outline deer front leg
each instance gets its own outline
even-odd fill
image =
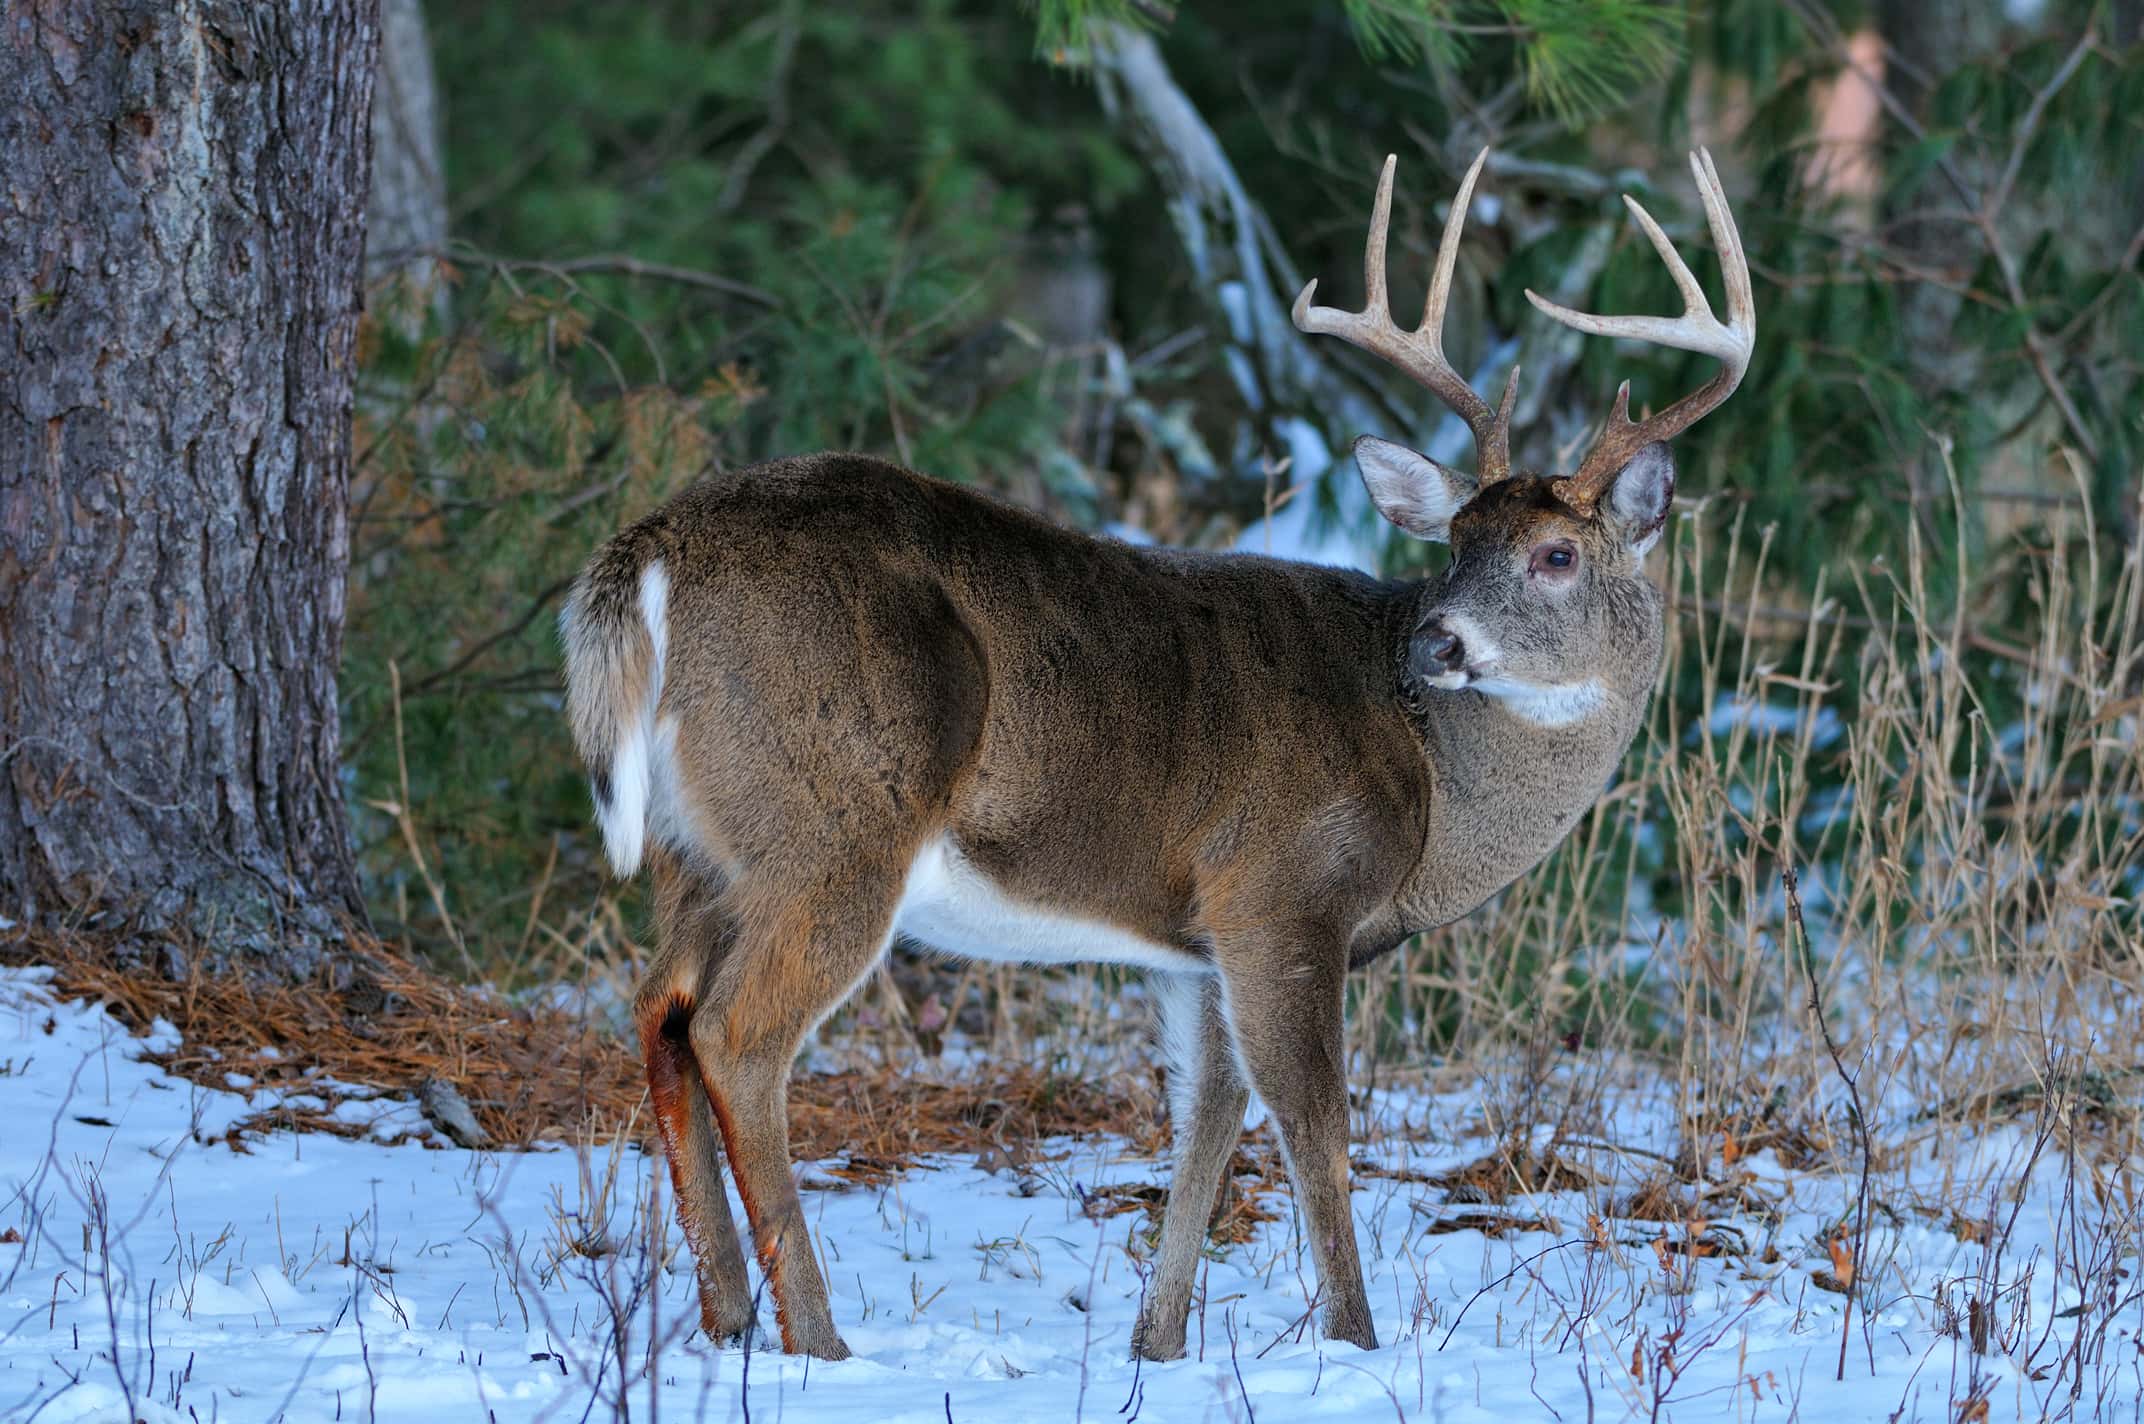
[[[1279,1126],[1293,1193],[1308,1219],[1326,1336],[1374,1350],[1377,1341],[1361,1272],[1349,1191],[1348,1108],[1342,1036],[1345,953],[1331,938],[1313,932],[1283,936],[1261,931],[1219,946],[1230,1031],[1252,1083]]]
[[[1133,1339],[1133,1353],[1150,1360],[1173,1360],[1185,1354],[1186,1319],[1198,1261],[1226,1166],[1239,1139],[1248,1090],[1238,1072],[1228,1040],[1218,977],[1210,975],[1155,975],[1150,982],[1161,1007],[1163,1044],[1167,1055],[1174,1159],[1167,1207],[1163,1216],[1158,1261]]]

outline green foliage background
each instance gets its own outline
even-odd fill
[[[1587,270],[1579,304],[1606,311],[1674,311],[1673,285],[1616,200],[1633,190],[1694,255],[1705,248],[1680,153],[1701,140],[1719,157],[1758,276],[1761,346],[1743,395],[1681,443],[1682,488],[1778,526],[1773,572],[1789,605],[1827,562],[1894,555],[1917,523],[1943,580],[1976,568],[1969,605],[1995,636],[2031,616],[2001,551],[2048,539],[2047,511],[2083,494],[2104,540],[2134,533],[2144,352],[2144,77],[2134,5],[1859,5],[1849,0],[1357,0],[1160,7],[1078,3],[629,4],[450,0],[428,8],[443,101],[452,233],[444,314],[380,290],[366,334],[345,727],[359,838],[381,928],[478,973],[536,977],[555,951],[613,944],[632,932],[605,889],[559,704],[552,619],[565,579],[609,532],[707,471],[821,447],[860,448],[996,489],[1082,524],[1130,523],[1166,539],[1225,544],[1264,509],[1270,471],[1243,433],[1263,419],[1230,376],[1213,293],[1202,291],[1166,215],[1166,183],[1107,112],[1081,60],[1087,27],[1104,19],[1146,26],[1298,269],[1351,302],[1376,160],[1404,155],[1394,258],[1395,310],[1416,302],[1456,168],[1484,138],[1524,165],[1491,183],[1502,217],[1476,210],[1465,261],[1480,290],[1451,333],[1463,361],[1514,335],[1530,371],[1546,336],[1521,295]],[[1811,180],[1815,102],[1844,73],[1844,37],[1868,25],[1885,35],[1891,99],[1867,197],[1843,199]],[[1702,359],[1593,342],[1555,372],[1521,456],[1546,466],[1626,376],[1656,405],[1706,378]],[[1026,313],[1036,275],[1063,259],[1107,282],[1100,352],[1085,360],[1051,353]],[[1954,543],[1945,441],[1965,491],[1966,564],[1941,564]],[[1420,410],[1418,394],[1388,386],[1395,409]]]

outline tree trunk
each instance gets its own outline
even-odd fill
[[[1908,196],[1886,219],[1889,242],[1923,270],[1948,274],[1958,289],[1928,280],[1906,283],[1899,292],[1899,309],[1917,384],[1926,389],[1971,385],[1980,354],[1948,339],[1963,303],[1961,291],[1985,252],[1978,234],[1947,214],[1929,215],[1929,210],[1956,206],[1957,195],[1933,178],[1922,192]],[[2004,20],[1999,7],[1959,7],[1947,0],[1882,0],[1877,9],[1879,31],[1898,61],[1884,70],[1884,82],[1916,116],[1927,120],[1932,99],[1943,80],[2000,44]],[[1975,189],[1984,189],[1992,173],[1973,144],[1957,143],[1948,152],[1949,161]]]
[[[217,931],[220,945],[310,946],[363,918],[338,776],[336,679],[343,620],[353,343],[358,316],[378,0],[263,6],[237,0],[50,0],[8,8],[0,68],[0,298],[0,912],[22,918],[103,916]]]
[[[439,275],[438,253],[447,238],[447,197],[443,173],[440,111],[422,0],[380,0],[380,61],[371,117],[372,160],[367,221],[368,245],[367,282],[376,285],[398,276],[404,288],[392,294],[383,313],[408,337],[421,331],[427,313],[443,319],[448,292]]]

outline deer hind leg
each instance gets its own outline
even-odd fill
[[[659,951],[635,1009],[653,1109],[669,1166],[680,1222],[695,1265],[703,1331],[717,1344],[744,1340],[757,1324],[741,1244],[722,1179],[721,1153],[711,1106],[689,1039],[689,1026],[707,970],[722,959],[734,929],[719,905],[719,891],[685,870],[676,858],[658,849],[653,856]]]
[[[760,912],[745,909],[737,950],[723,963],[689,1028],[750,1224],[756,1257],[773,1296],[784,1350],[836,1361],[850,1354],[837,1329],[792,1171],[785,1095],[791,1063],[804,1037],[858,985],[886,949],[906,861],[874,863],[861,851],[844,861],[844,873]]]
[[[1174,1160],[1167,1207],[1163,1216],[1158,1260],[1133,1338],[1134,1353],[1149,1360],[1172,1360],[1184,1355],[1186,1322],[1198,1261],[1228,1162],[1239,1140],[1248,1093],[1228,1042],[1218,976],[1174,974],[1153,976],[1150,980],[1161,1006],[1163,1043],[1168,1057]]]

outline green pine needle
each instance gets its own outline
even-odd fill
[[[1683,19],[1680,7],[1651,0],[1505,0],[1501,7],[1525,36],[1518,42],[1529,94],[1567,124],[1576,124],[1621,106],[1634,93],[1665,75],[1681,56]]]
[[[1516,46],[1529,96],[1565,124],[1578,124],[1620,106],[1632,94],[1666,73],[1682,54],[1683,8],[1669,0],[1340,0],[1362,52],[1380,64],[1458,66],[1476,42],[1504,40]],[[1091,26],[1106,21],[1152,26],[1151,14],[1128,0],[1028,0],[1036,18],[1037,52],[1047,57],[1078,52]]]

